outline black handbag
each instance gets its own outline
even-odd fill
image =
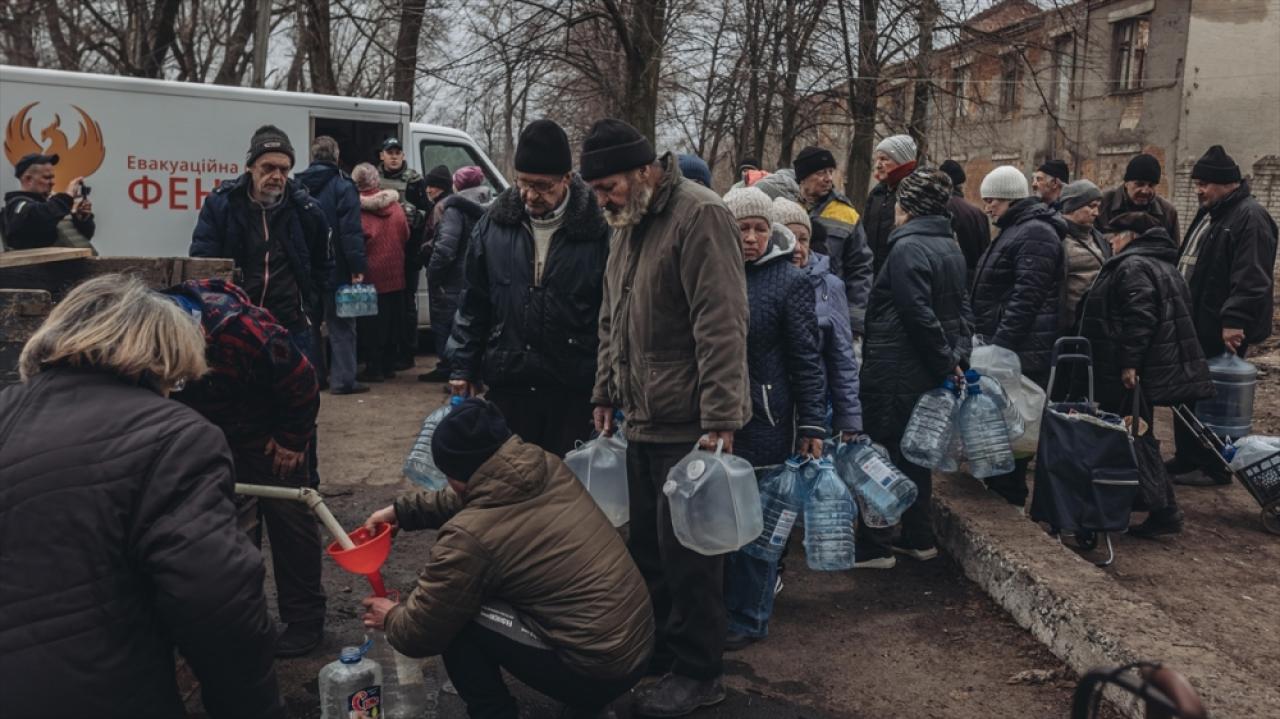
[[[1160,442],[1155,435],[1153,419],[1154,412],[1141,391],[1139,382],[1132,392],[1132,416],[1129,429],[1133,442],[1133,448],[1138,471],[1139,489],[1132,509],[1139,511],[1157,511],[1165,509],[1169,505],[1170,480],[1164,467]],[[1142,433],[1140,426],[1143,421],[1147,423],[1146,431]]]

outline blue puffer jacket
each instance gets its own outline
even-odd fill
[[[287,182],[284,194],[285,210],[293,214],[288,221],[290,231],[284,240],[290,266],[303,297],[304,309],[313,319],[321,314],[323,293],[327,291],[329,276],[333,266],[329,237],[329,226],[319,205],[295,179]],[[247,227],[248,216],[231,211],[233,197],[248,198],[251,176],[246,173],[234,181],[221,183],[207,198],[200,212],[188,254],[193,257],[231,258],[237,267],[245,267],[246,240],[251,230]]]
[[[367,268],[365,250],[365,240],[360,217],[359,195],[350,177],[335,164],[328,162],[314,162],[305,170],[294,176],[309,192],[324,214],[332,233],[334,268],[329,277],[329,287],[332,291],[341,285],[348,284],[353,274],[364,274]]]
[[[1025,198],[1015,202],[996,223],[1001,232],[984,253],[976,271],[972,295],[975,332],[997,345],[1012,350],[1020,356],[1023,374],[1042,384],[1047,380],[1053,345],[1060,333],[1059,309],[1063,271],[1063,238],[1066,234],[1066,223],[1060,214],[1035,198]]]
[[[895,442],[900,439],[920,394],[940,385],[956,366],[967,362],[971,344],[972,327],[965,288],[967,268],[964,256],[954,237],[948,216],[935,215],[913,218],[886,237],[886,259],[871,293],[861,381],[861,397],[866,415],[866,431],[878,442]]]
[[[781,463],[793,453],[796,433],[803,437],[820,438],[825,435],[825,389],[813,289],[806,273],[790,263],[795,238],[783,227],[775,225],[770,249],[765,255],[746,266],[747,290],[750,313],[747,348],[751,395],[753,408],[752,418],[735,436],[735,452],[758,467]]]
[[[819,331],[819,341],[829,399],[833,412],[831,429],[838,431],[861,432],[863,427],[861,406],[859,398],[859,371],[853,350],[853,337],[848,321],[848,308],[844,283],[830,271],[830,259],[825,255],[811,252],[805,269],[815,292],[815,310]]]

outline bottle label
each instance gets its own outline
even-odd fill
[[[381,685],[372,685],[359,690],[349,696],[347,702],[348,712],[347,719],[379,719],[381,715]]]
[[[894,478],[894,472],[883,460],[878,457],[871,457],[863,462],[861,465],[862,470],[874,481],[878,483],[883,487],[888,488]]]
[[[779,518],[771,537],[770,536],[769,544],[776,547],[784,545],[792,530],[798,514],[795,510],[784,510],[780,512]]]

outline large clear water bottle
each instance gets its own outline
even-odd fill
[[[1014,468],[1014,459],[1006,423],[1003,414],[992,398],[982,392],[980,382],[968,383],[966,389],[968,395],[961,407],[958,423],[961,431],[965,454],[968,460],[971,474],[978,479],[1012,472]]]
[[[685,547],[708,556],[713,556],[734,551],[755,540],[763,530],[762,509],[754,470],[747,460],[732,454],[724,454],[722,440],[714,453],[695,448],[672,468],[662,489],[669,500],[672,527],[677,538]]]
[[[835,464],[839,476],[858,499],[860,506],[864,507],[863,521],[868,527],[883,528],[891,527],[899,522],[904,511],[914,503],[918,492],[916,485],[891,462],[886,455],[878,451],[866,437],[842,444],[836,451]]]
[[[952,423],[953,429],[947,449],[944,453],[942,460],[935,468],[939,472],[959,472],[961,463],[964,459],[963,442],[958,422],[962,403],[958,403],[953,411]]]
[[[367,641],[364,647],[346,647],[342,649],[338,660],[323,667],[319,673],[318,680],[321,708],[321,719],[348,719],[353,716],[379,716],[381,711],[383,674],[381,666],[374,660],[364,655],[371,645]]]
[[[426,417],[402,468],[403,474],[417,485],[429,490],[441,490],[447,486],[447,477],[435,466],[432,456],[431,444],[435,429],[449,412],[464,401],[463,397],[454,394],[448,404],[437,409]]]
[[[968,370],[966,374],[966,382],[974,381],[970,377],[976,378],[983,392],[992,398],[1000,409],[1005,419],[1011,442],[1020,438],[1024,434],[1026,427],[1021,413],[1000,382],[994,378],[986,375],[979,375],[975,370]]]
[[[1228,351],[1208,361],[1209,372],[1215,388],[1215,397],[1197,403],[1196,414],[1200,421],[1221,437],[1245,437],[1251,430],[1257,374],[1257,367]]]
[[[905,429],[900,446],[903,456],[914,464],[931,469],[937,467],[944,457],[954,430],[952,422],[955,407],[960,402],[956,383],[949,377],[941,386],[923,394],[916,403]]]
[[[621,527],[629,521],[629,492],[626,469],[626,441],[619,431],[610,437],[599,436],[581,445],[565,455],[565,463],[581,482],[614,527]]]
[[[857,509],[849,489],[837,475],[833,464],[828,459],[819,459],[817,463],[817,471],[812,488],[804,502],[804,518],[805,530],[804,543],[808,568],[819,571],[839,571],[852,569],[855,561],[855,545],[854,524],[857,518]]]
[[[429,685],[422,660],[408,657],[396,651],[387,641],[383,632],[374,631],[368,655],[382,667],[382,682],[380,719],[435,719],[439,692],[432,672]]]
[[[356,299],[354,289],[351,285],[343,285],[335,292],[335,313],[340,318],[349,318],[356,317],[358,309],[355,306]]]
[[[793,455],[783,466],[765,476],[759,485],[764,527],[760,535],[752,542],[742,548],[743,552],[758,559],[771,562],[778,562],[796,521],[804,510],[804,504],[816,474],[817,462]]]

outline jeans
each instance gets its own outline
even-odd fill
[[[470,621],[454,638],[441,655],[448,674],[472,719],[516,719],[519,715],[517,704],[508,689],[502,675],[504,669],[524,684],[584,715],[590,715],[603,709],[630,689],[639,680],[639,672],[617,679],[603,679],[585,676],[563,663],[555,651],[523,644]]]
[[[662,489],[670,469],[692,449],[693,442],[661,443],[631,441],[627,449],[627,470],[630,506],[629,550],[647,585],[654,611],[656,628],[656,649],[649,668],[650,673],[671,673],[698,680],[715,679],[723,673],[722,659],[727,623],[724,601],[724,555],[705,556],[683,546],[676,537],[671,523],[669,502]]]
[[[726,555],[724,573],[724,597],[727,614],[727,625],[730,632],[761,638],[768,635],[768,623],[774,607],[774,590],[778,574],[778,564],[751,556],[741,551]]]
[[[348,390],[354,387],[357,368],[356,351],[357,343],[356,318],[339,318],[336,313],[336,298],[331,292],[326,298],[325,316],[328,329],[328,338],[330,350],[329,384],[332,390]]]

